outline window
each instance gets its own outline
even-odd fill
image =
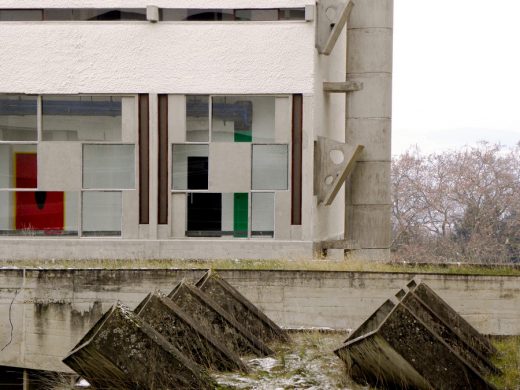
[[[131,189],[135,188],[135,170],[134,145],[119,145],[85,144],[83,147],[83,188],[102,189]]]
[[[39,96],[0,94],[0,235],[51,236],[121,236],[123,190],[135,190],[135,144],[122,144],[125,134],[136,139],[137,115],[135,96],[77,96],[65,95]],[[71,160],[70,177],[63,178],[60,162]],[[62,144],[65,158],[54,158],[61,149]],[[40,104],[43,110],[38,110]]]
[[[122,192],[110,192],[90,191],[88,192],[83,192],[82,199],[82,236],[121,236],[122,206]]]
[[[38,9],[0,9],[0,21],[146,21],[146,8],[140,8],[48,8]],[[160,8],[160,21],[272,21],[305,20],[304,8],[246,9],[207,9],[185,8]]]
[[[109,96],[44,96],[42,100],[43,122],[42,137],[43,141],[101,141],[116,142],[122,140],[122,106],[121,97]]]
[[[187,198],[187,225],[186,236],[191,237],[247,237],[249,226],[248,220],[249,204],[248,193],[188,193]]]
[[[252,190],[286,190],[288,187],[288,145],[253,145],[252,156]]]
[[[290,139],[290,102],[277,104],[277,99],[285,97],[246,95],[188,95],[186,99],[186,144],[172,144],[172,191],[187,193],[185,235],[189,237],[232,237],[236,238],[259,237],[274,237],[275,233],[274,215],[276,195],[274,191],[283,191],[288,189],[288,167],[289,149],[288,144],[276,144],[277,134],[287,132],[281,139]],[[229,169],[229,188],[237,190],[244,186],[244,181],[233,180],[234,170],[251,169],[244,192],[220,192],[222,187],[226,188],[226,183],[215,183],[216,177],[226,176]],[[236,143],[249,143],[247,154],[242,150],[238,152]],[[231,159],[224,162],[213,161],[224,156]],[[244,155],[251,160],[241,164]],[[212,148],[212,143],[219,143],[218,148]],[[235,166],[233,158],[240,155]],[[277,118],[282,118],[283,124],[277,123]],[[286,106],[286,112],[276,112],[277,108],[283,111]],[[212,171],[216,176],[210,177]]]
[[[172,182],[174,190],[201,190],[208,189],[208,176],[209,168],[208,164],[209,148],[208,144],[174,144],[172,151]]]
[[[26,95],[10,95],[0,94],[0,141],[37,141],[37,97]]]
[[[209,142],[209,96],[198,96],[194,95],[186,97],[186,141],[191,142]]]
[[[275,96],[216,96],[212,98],[212,115],[211,138],[212,142],[273,142],[275,131]]]
[[[256,192],[251,194],[252,200],[252,218],[251,237],[274,237],[274,206],[275,194],[267,192]]]

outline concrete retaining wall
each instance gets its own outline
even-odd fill
[[[0,365],[50,370],[69,371],[60,361],[70,349],[117,299],[133,309],[150,291],[159,290],[168,293],[182,277],[193,279],[203,275],[203,270],[67,270],[1,269],[0,274],[0,349],[7,345],[0,353]],[[369,314],[406,283],[414,275],[398,273],[275,271],[237,271],[220,271],[223,277],[261,308],[274,322],[286,327],[310,327],[355,328],[363,322]],[[520,277],[510,277],[430,274],[419,276],[456,310],[482,333],[504,335],[520,334]]]

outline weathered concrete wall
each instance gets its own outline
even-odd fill
[[[118,299],[133,309],[150,291],[159,290],[168,293],[181,278],[195,279],[201,277],[204,271],[176,270],[46,270],[1,269],[0,274],[0,349],[7,345],[0,353],[0,365],[67,371],[61,360],[110,306]],[[409,274],[387,273],[277,271],[221,271],[220,274],[279,325],[287,327],[311,327],[356,328],[378,307],[388,298],[396,293],[413,275]],[[503,277],[430,274],[420,277],[481,333],[506,335],[520,334],[520,277]],[[11,322],[13,327],[11,340]]]
[[[198,279],[205,271],[192,270],[45,270],[1,269],[0,274],[0,349],[8,344],[0,354],[0,365],[67,371],[61,360],[111,305],[118,299],[133,309],[150,291],[159,290],[168,293],[181,278]],[[221,271],[220,274],[279,325],[287,327],[311,327],[356,328],[378,307],[411,279],[412,274],[385,273],[280,271]],[[479,331],[483,333],[507,335],[520,334],[520,277],[433,275],[422,275],[422,279]],[[11,340],[11,322],[13,327]]]

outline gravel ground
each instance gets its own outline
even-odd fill
[[[276,352],[274,356],[262,358],[243,358],[251,371],[248,375],[233,373],[220,373],[213,375],[222,389],[244,389],[267,390],[290,389],[316,389],[324,390],[331,389],[358,390],[367,388],[352,383],[346,376],[343,362],[333,353],[334,349],[338,348],[346,337],[346,333],[335,333],[313,331],[291,333],[292,343],[275,345],[270,346]]]

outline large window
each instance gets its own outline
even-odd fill
[[[289,149],[287,143],[275,143],[279,137],[280,129],[277,130],[276,117],[289,117],[289,104],[277,106],[277,96],[227,95],[212,96],[204,95],[186,96],[186,143],[176,143],[172,145],[172,191],[186,193],[186,224],[185,235],[191,237],[233,237],[238,238],[257,237],[275,237],[275,224],[274,215],[276,196],[276,191],[288,191],[288,169]],[[249,170],[250,182],[243,186],[243,169]],[[242,192],[214,190],[216,189],[232,189],[235,185],[242,186]],[[277,109],[286,111],[277,113]],[[221,181],[216,183],[216,176]]]
[[[122,142],[125,137],[132,139],[137,119],[134,96],[83,95],[79,96],[62,95],[40,96],[0,94],[0,235],[53,236],[120,236],[122,231],[123,190],[135,190],[135,144]]]

